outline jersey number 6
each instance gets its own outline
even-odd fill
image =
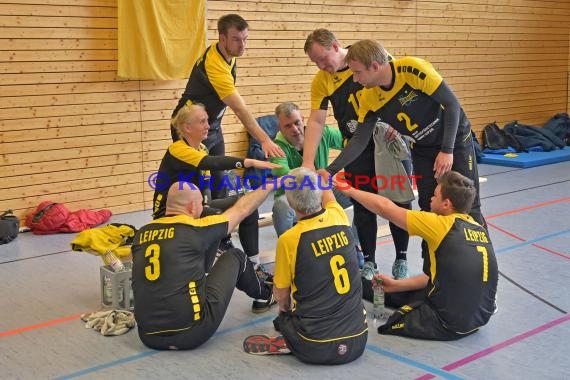
[[[346,294],[350,289],[350,284],[349,275],[347,269],[344,267],[345,261],[342,255],[333,255],[330,260],[330,265],[334,280],[335,287],[338,294]]]

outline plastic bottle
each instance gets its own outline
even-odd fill
[[[382,279],[378,278],[374,280],[376,284],[373,288],[373,315],[374,321],[381,321],[387,319],[388,315],[384,304],[385,300],[385,296],[384,289],[382,285]]]
[[[104,275],[103,300],[103,304],[106,306],[113,306],[113,290],[112,281],[110,277]],[[122,283],[120,284],[118,290],[118,304],[122,306],[124,297],[123,292],[124,292]]]
[[[120,272],[125,270],[125,267],[121,260],[111,251],[107,251],[103,256],[103,260],[105,264],[109,266],[115,272]]]

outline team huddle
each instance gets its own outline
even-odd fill
[[[361,40],[345,48],[328,29],[316,29],[307,36],[304,51],[318,69],[311,85],[311,110],[307,123],[294,101],[277,104],[275,112],[279,133],[272,140],[256,121],[235,86],[237,58],[244,53],[250,25],[241,16],[231,13],[218,19],[218,40],[210,45],[194,65],[185,90],[171,118],[172,139],[158,170],[168,176],[168,184],[156,187],[153,203],[153,221],[142,227],[134,238],[132,284],[139,337],[146,346],[156,349],[194,349],[209,339],[217,331],[236,287],[252,298],[252,313],[268,312],[275,304],[278,314],[272,323],[280,336],[250,336],[243,342],[246,353],[273,354],[291,353],[306,363],[339,364],[355,361],[365,350],[369,329],[364,300],[371,301],[373,288],[381,285],[386,293],[386,306],[396,309],[377,333],[436,340],[455,340],[478,331],[495,312],[498,277],[497,262],[480,208],[478,176],[470,123],[452,90],[429,62],[415,57],[392,57],[377,40]],[[259,142],[268,160],[226,156],[221,119],[229,106],[252,137]],[[273,223],[278,237],[273,274],[260,263],[258,207],[273,193]],[[360,275],[364,261],[376,268],[377,215],[388,220],[396,254],[389,274],[377,272],[371,282]],[[229,194],[223,185],[227,169],[251,168],[271,170],[275,179],[242,196]],[[409,236],[422,237],[423,272],[408,276],[407,255]],[[413,194],[408,183],[379,188],[377,178],[408,178],[414,176],[420,210],[412,210]],[[339,128],[325,125],[329,103]],[[342,175],[371,179],[350,187]],[[229,235],[237,227],[242,250],[234,247]],[[353,223],[343,209],[354,205]],[[329,163],[330,149],[339,150],[338,157]]]

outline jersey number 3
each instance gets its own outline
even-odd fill
[[[145,267],[145,277],[150,281],[154,281],[158,279],[160,275],[160,263],[159,259],[160,255],[160,246],[157,244],[150,244],[147,248],[145,252],[145,256],[148,260],[148,264]]]
[[[347,270],[344,266],[345,262],[344,257],[340,255],[333,255],[330,260],[330,265],[333,276],[334,282],[335,287],[338,294],[345,294],[349,292],[350,288],[350,284],[349,275]]]

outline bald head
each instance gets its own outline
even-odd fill
[[[203,198],[201,192],[193,184],[186,182],[176,182],[169,188],[166,204],[166,215],[173,215],[186,214],[195,218],[199,217],[202,211],[202,204]]]

